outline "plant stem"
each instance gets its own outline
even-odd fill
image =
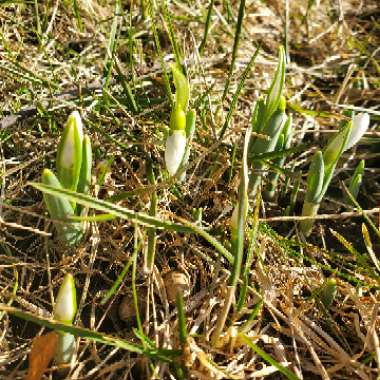
[[[312,217],[317,216],[320,205],[320,203],[314,203],[305,201],[303,205],[302,214],[302,216],[308,216]],[[300,229],[304,236],[307,237],[309,236],[312,230],[313,224],[314,226],[315,219],[310,219],[308,220],[302,220],[300,223]]]

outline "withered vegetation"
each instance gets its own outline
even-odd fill
[[[55,295],[65,273],[70,272],[75,276],[78,293],[78,311],[75,325],[146,347],[176,350],[166,358],[137,353],[84,338],[78,338],[78,352],[70,368],[63,372],[54,366],[43,376],[47,378],[88,379],[222,379],[332,379],[380,379],[380,275],[372,259],[379,258],[379,220],[380,20],[380,5],[377,0],[247,1],[232,75],[230,71],[240,0],[134,1],[38,0],[28,2],[0,1],[0,152],[1,156],[0,261],[0,378],[16,380],[25,377],[32,339],[48,329],[6,312],[17,309],[50,319]],[[279,180],[276,201],[262,201],[246,300],[242,310],[232,309],[217,346],[209,342],[224,301],[231,267],[212,245],[197,234],[158,229],[154,272],[149,276],[142,270],[148,229],[142,225],[118,218],[90,223],[87,235],[79,247],[67,249],[60,244],[42,201],[42,194],[27,183],[39,182],[43,167],[54,168],[57,143],[66,118],[73,109],[79,110],[94,148],[94,171],[91,195],[132,210],[148,213],[152,190],[158,195],[157,216],[163,220],[186,220],[195,222],[201,214],[200,226],[229,249],[229,219],[236,201],[245,129],[249,128],[254,104],[270,85],[276,65],[278,46],[285,43],[290,60],[286,74],[287,111],[293,115],[295,131],[291,147],[302,147],[289,154]],[[370,112],[372,125],[358,147],[344,154],[321,209],[311,237],[303,240],[296,228],[304,194],[307,170],[313,154],[349,115],[349,111]],[[164,144],[171,107],[168,96],[171,84],[169,63],[176,60],[176,47],[191,84],[191,107],[197,111],[197,124],[185,182],[173,184],[164,170]],[[346,205],[344,187],[360,159],[366,159],[364,180],[358,199],[361,209]],[[223,139],[218,138],[245,68],[259,45],[260,52],[245,82]],[[172,289],[183,289],[187,337],[181,341],[178,331],[178,314]],[[336,297],[326,306],[320,293],[327,278],[336,279]],[[249,233],[254,223],[255,199],[250,199],[245,249],[249,251]],[[129,263],[129,268],[120,286],[107,300],[103,298]],[[374,253],[370,254],[362,234],[362,223],[367,224]],[[157,179],[156,187],[147,180],[146,163],[152,163]],[[133,295],[137,294],[140,318],[136,318]],[[204,32],[211,3],[210,20],[207,36]],[[222,97],[227,79],[230,83],[224,102]],[[279,371],[278,364],[289,371]]]

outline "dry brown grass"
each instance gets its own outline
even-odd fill
[[[287,73],[286,95],[295,126],[294,145],[307,144],[304,151],[293,155],[287,162],[289,185],[274,204],[262,203],[262,222],[257,239],[259,248],[252,268],[247,307],[251,310],[263,297],[263,305],[253,322],[245,326],[249,310],[230,314],[229,326],[218,348],[211,347],[209,339],[225,296],[229,268],[206,241],[193,235],[159,231],[155,271],[149,279],[138,269],[136,284],[140,297],[144,331],[159,347],[179,348],[176,308],[168,300],[165,284],[171,271],[182,272],[189,283],[185,306],[189,337],[182,358],[191,379],[280,379],[285,378],[235,335],[241,327],[255,343],[301,379],[351,379],[374,380],[380,378],[379,274],[371,266],[360,231],[362,218],[353,218],[355,211],[343,218],[342,188],[338,181],[348,178],[360,158],[367,158],[365,181],[359,201],[363,208],[371,210],[379,206],[378,136],[380,93],[380,7],[376,0],[309,1],[289,1],[289,48],[291,60]],[[142,21],[138,2],[133,2],[132,15],[133,31],[136,35],[133,71],[130,66],[128,39],[130,2],[125,6],[115,54],[121,70],[133,88],[141,108],[137,115],[130,111],[117,70],[113,70],[107,100],[102,95],[103,74],[114,9],[113,1],[79,0],[80,26],[69,1],[42,1],[38,6],[42,34],[37,38],[37,20],[34,4],[0,4],[0,144],[2,183],[0,225],[0,301],[49,318],[55,294],[65,272],[75,275],[79,298],[77,325],[139,343],[132,331],[136,321],[120,319],[120,303],[133,314],[130,271],[115,296],[103,306],[100,302],[132,255],[135,232],[145,245],[146,230],[119,219],[102,223],[93,223],[85,240],[78,248],[68,250],[57,243],[39,193],[28,185],[28,181],[38,181],[43,167],[53,167],[57,141],[61,127],[70,110],[79,109],[93,141],[96,165],[109,159],[110,171],[101,187],[95,182],[100,169],[95,170],[92,194],[102,199],[127,191],[136,191],[135,195],[120,201],[121,205],[139,211],[148,211],[150,189],[145,175],[145,160],[150,155],[157,169],[163,168],[164,124],[168,122],[169,105],[165,97],[161,65],[155,47],[149,18]],[[276,63],[277,49],[283,38],[286,2],[275,0],[265,2],[247,1],[242,36],[229,94],[221,109],[220,101],[229,67],[239,1],[230,2],[234,20],[229,20],[225,2],[216,1],[204,56],[200,57],[196,50],[202,39],[208,3],[201,1],[176,1],[169,4],[174,20],[175,33],[184,56],[192,88],[192,104],[198,112],[197,129],[186,183],[179,187],[183,197],[159,174],[159,217],[170,218],[176,215],[191,221],[194,208],[203,208],[203,225],[219,240],[227,243],[229,215],[236,200],[238,181],[236,164],[231,168],[231,154],[234,143],[242,147],[244,131],[249,124],[253,104],[269,85]],[[311,154],[331,130],[336,130],[345,110],[351,107],[356,110],[365,109],[373,115],[365,146],[346,156],[320,213],[331,216],[319,219],[308,244],[297,241],[293,221],[264,219],[283,215],[298,174],[305,174]],[[149,363],[146,358],[112,347],[80,339],[77,357],[66,379],[116,379],[177,378],[174,367],[160,362]],[[43,329],[8,314],[0,314],[0,379],[21,379],[25,376],[31,339]],[[243,70],[259,43],[262,47],[256,63],[245,85],[232,121],[223,141],[217,141],[216,132],[221,126]],[[313,293],[329,275],[337,278],[337,297],[327,311]],[[161,13],[157,12],[155,21],[166,62],[174,58]],[[329,228],[339,231],[362,254],[356,256],[334,238]],[[301,180],[300,198],[295,205],[295,215],[299,214],[304,184]],[[378,209],[367,214],[377,223]],[[45,378],[58,378],[54,367]],[[379,252],[378,237],[373,235],[374,249]],[[138,268],[142,268],[142,253],[138,259]]]

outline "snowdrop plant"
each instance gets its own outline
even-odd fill
[[[259,100],[256,104],[253,114],[252,121],[252,130],[256,135],[251,142],[250,152],[250,156],[272,152],[278,148],[278,143],[287,119],[285,111],[286,105],[285,99],[282,95],[285,82],[285,72],[286,60],[284,48],[280,46],[279,53],[279,59],[275,75],[265,100]],[[250,164],[252,170],[249,182],[249,192],[254,195],[261,183],[262,179],[261,171],[266,168],[266,164],[262,161],[253,159]]]
[[[194,133],[195,123],[195,111],[192,110],[188,111],[190,91],[190,88],[188,80],[180,68],[179,69],[175,64],[171,65],[176,92],[175,97],[175,102],[170,117],[170,131],[166,141],[165,152],[165,164],[170,176],[174,176],[178,172],[179,168],[187,163],[190,152],[190,143]]]
[[[66,274],[60,287],[58,293],[53,313],[53,318],[58,321],[65,324],[71,325],[74,319],[77,310],[76,291],[74,277],[70,274]],[[75,352],[75,338],[72,334],[59,331],[57,349],[55,357],[56,364],[66,364],[70,362]]]
[[[60,189],[67,189],[87,194],[89,191],[91,181],[92,151],[90,138],[86,135],[83,135],[83,130],[81,118],[78,112],[74,111],[69,117],[58,146],[56,161],[57,177],[53,172],[48,169],[44,169],[42,175],[42,182],[46,185]],[[84,211],[80,206],[70,202],[63,198],[44,193],[43,199],[50,216],[56,220],[55,225],[61,240],[68,245],[74,245],[79,242],[83,235],[84,231],[84,223],[71,221],[67,222],[61,221],[74,216],[82,215]]]
[[[315,153],[308,172],[306,193],[302,212],[302,216],[312,217],[317,215],[321,202],[327,190],[332,178],[339,159],[343,153],[358,143],[361,138],[368,128],[369,124],[369,116],[366,112],[353,116],[351,121],[334,136],[323,151],[319,150]],[[310,235],[314,222],[313,218],[301,221],[300,226],[301,232],[306,236]]]

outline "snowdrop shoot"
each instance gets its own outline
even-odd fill
[[[333,176],[337,163],[343,152],[357,144],[368,128],[370,119],[368,114],[364,113],[353,116],[350,122],[332,138],[322,153],[320,150],[316,152],[311,163],[307,179],[307,186],[304,204],[303,205],[302,216],[312,217],[317,215],[321,201],[325,194]],[[301,221],[300,226],[301,232],[306,236],[310,235],[315,220],[311,218],[310,219]]]
[[[172,69],[173,77],[176,89],[176,100],[170,116],[170,132],[166,140],[165,153],[165,164],[170,176],[174,176],[180,167],[184,157],[187,145],[186,122],[186,115],[189,99],[189,83],[186,77],[178,67],[173,64]]]
[[[250,154],[254,156],[260,154],[269,153],[281,148],[278,143],[288,117],[285,112],[286,106],[286,101],[283,95],[283,91],[285,84],[285,77],[286,61],[284,48],[281,46],[279,50],[279,57],[276,71],[265,101],[261,99],[256,103],[252,119],[252,131],[266,136],[266,139],[253,135],[250,147]],[[250,163],[251,169],[251,174],[249,182],[249,192],[253,197],[262,183],[262,171],[265,170],[267,165],[260,160],[253,159]]]
[[[62,190],[65,189],[74,191],[85,194],[89,193],[91,181],[92,159],[92,151],[91,142],[89,136],[83,134],[83,127],[81,118],[78,111],[73,111],[68,119],[58,146],[56,159],[57,177],[53,172],[48,169],[44,169],[42,175],[42,184]],[[63,220],[76,215],[82,215],[85,209],[63,198],[44,193],[44,201],[50,216],[55,219],[62,221],[54,222],[60,238],[66,245],[76,245],[82,238],[85,228],[84,223],[76,222],[63,222]]]
[[[58,292],[56,302],[53,313],[53,318],[59,322],[71,325],[74,319],[77,310],[76,291],[74,277],[70,274],[66,274]],[[59,334],[57,350],[55,360],[57,364],[69,363],[74,355],[75,349],[75,338],[72,334],[59,332]]]

